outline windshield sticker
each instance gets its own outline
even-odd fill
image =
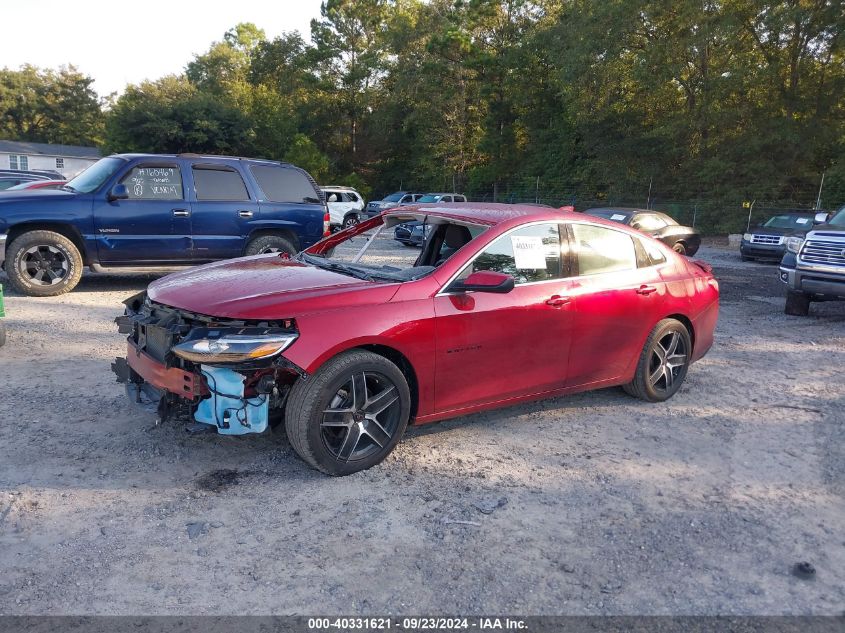
[[[511,239],[514,253],[515,265],[517,269],[541,269],[545,270],[547,268],[545,252],[542,237],[538,236],[511,236]]]
[[[613,214],[610,219],[614,221],[624,221],[627,217],[623,214]]]
[[[807,224],[809,223],[809,219],[807,218],[797,218],[796,221],[797,224]]]

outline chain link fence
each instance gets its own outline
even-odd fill
[[[470,201],[487,202],[545,204],[553,207],[574,206],[578,212],[589,208],[614,206],[650,209],[665,213],[680,223],[698,228],[702,233],[712,235],[744,232],[747,226],[755,226],[775,214],[786,211],[813,211],[819,201],[822,209],[832,211],[845,204],[845,200],[831,200],[826,208],[817,187],[806,184],[766,188],[758,186],[739,187],[734,184],[730,190],[722,183],[683,183],[679,185],[658,184],[655,180],[618,183],[612,186],[601,183],[571,183],[534,177],[515,179],[495,185],[460,185],[460,180],[445,179],[438,191],[449,191],[454,181],[456,193],[463,193]],[[404,190],[433,191],[431,187],[414,187],[404,182]]]

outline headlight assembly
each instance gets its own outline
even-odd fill
[[[786,241],[786,247],[789,252],[793,253],[798,254],[804,241],[804,239],[800,237],[789,237]]]
[[[744,233],[742,239],[745,241],[750,242],[752,239],[752,234],[750,233]]]
[[[236,363],[267,358],[277,355],[291,345],[299,336],[295,333],[260,335],[246,334],[225,334],[217,338],[201,338],[187,341],[177,345],[172,348],[173,353],[186,360],[197,363]]]

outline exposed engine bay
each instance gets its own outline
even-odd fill
[[[115,320],[121,333],[127,334],[127,358],[116,358],[112,366],[119,382],[124,383],[131,401],[158,415],[158,421],[176,420],[192,423],[195,431],[207,428],[229,436],[263,432],[271,425],[281,421],[290,386],[305,373],[279,353],[299,337],[294,320],[268,321],[251,321],[210,317],[155,303],[143,292],[125,301],[126,313]]]

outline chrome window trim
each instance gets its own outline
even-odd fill
[[[528,223],[517,226],[498,236],[494,241],[502,238],[517,230],[536,225],[555,223],[559,226],[565,225],[580,224],[602,228],[626,235],[632,240],[639,237],[621,229],[578,219],[579,220],[545,220]],[[666,261],[658,263],[648,267],[627,269],[623,271],[611,271],[587,275],[582,275],[515,284],[515,288],[547,283],[599,278],[604,275],[640,270],[666,265],[668,261],[668,257]],[[451,291],[446,290],[467,266],[473,263],[484,251],[483,249],[477,253],[462,267],[454,274],[448,280],[434,296],[451,296],[457,294],[465,294],[472,291]],[[490,242],[487,246],[494,243]]]

